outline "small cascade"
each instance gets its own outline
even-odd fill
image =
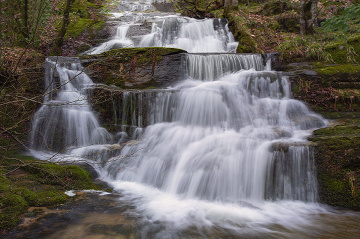
[[[103,43],[99,46],[84,53],[87,54],[92,54],[90,55],[96,54],[100,54],[100,53],[114,49],[128,47],[133,47],[133,41],[127,38],[127,33],[129,29],[129,25],[121,25],[117,27],[116,36],[112,39],[108,41]]]
[[[45,68],[45,93],[43,105],[36,113],[33,118],[32,129],[30,135],[30,148],[35,150],[56,151],[63,151],[71,147],[78,147],[97,144],[103,144],[111,142],[112,137],[99,123],[88,102],[86,90],[93,85],[92,81],[84,72],[83,68],[77,59],[70,59],[73,63],[66,62],[61,58],[53,58],[46,59]]]
[[[257,71],[271,70],[271,61],[266,61],[264,56],[259,54],[247,54],[249,55],[241,54],[187,54],[185,62],[185,70],[187,75],[193,79],[204,80],[214,80],[219,78],[229,73],[233,73],[242,70],[248,70],[253,69]]]
[[[265,176],[265,189],[264,198],[267,200],[298,200],[308,202],[312,202],[317,201],[317,181],[316,177],[313,153],[311,148],[307,146],[290,146],[280,150],[273,146],[274,150]]]
[[[168,47],[184,49],[189,52],[201,53],[218,52],[235,52],[238,44],[229,30],[225,19],[210,19],[198,20],[185,17],[181,17],[172,15],[163,17],[152,18],[149,16],[136,14],[137,15],[130,14],[132,19],[127,22],[125,26],[123,22],[119,27],[117,31],[130,27],[130,31],[134,33],[126,38],[124,34],[120,39],[118,34],[112,39],[84,53],[87,54],[98,54],[112,49],[128,47]],[[146,27],[146,21],[143,20],[147,20],[152,21],[151,32],[146,34],[147,30],[142,28]],[[124,17],[124,12],[120,15],[116,14],[114,15],[118,17]],[[138,35],[140,32],[146,33],[143,35]]]
[[[121,125],[121,130],[118,134],[120,137],[119,143],[129,139],[138,139],[142,132],[143,128],[156,123],[173,121],[174,117],[175,99],[177,96],[176,91],[170,90],[145,90],[143,91],[128,91],[122,92],[121,96],[113,99],[114,125]]]
[[[160,19],[153,23],[151,33],[144,36],[139,44],[140,47],[170,47],[183,49],[189,52],[194,52],[198,53],[203,52],[235,52],[237,46],[237,42],[235,42],[232,34],[228,29],[226,20],[220,19],[213,19],[197,20],[189,18],[167,17],[166,18]]]
[[[233,203],[239,200],[276,200],[281,199],[315,201],[317,196],[313,160],[310,150],[307,146],[288,146],[287,150],[274,151],[272,146],[281,143],[305,143],[304,136],[308,134],[306,130],[323,126],[327,123],[318,115],[311,112],[302,102],[291,99],[290,87],[287,79],[275,72],[257,71],[252,69],[226,75],[216,81],[185,81],[174,87],[172,92],[157,93],[152,102],[147,117],[151,120],[139,144],[125,147],[121,154],[124,160],[109,163],[106,169],[112,181],[131,181],[155,187],[172,194],[181,195],[186,198],[194,198]],[[138,152],[136,157],[127,160],[125,156],[133,153]],[[196,75],[205,75],[210,73],[197,72]],[[121,172],[112,170],[123,168]],[[200,72],[207,68],[198,68]]]

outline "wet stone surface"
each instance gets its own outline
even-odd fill
[[[124,204],[120,205],[118,201],[119,195],[115,194],[102,195],[92,192],[76,192],[76,196],[69,202],[65,204],[50,208],[30,208],[28,212],[24,215],[24,219],[22,223],[18,225],[15,229],[2,238],[65,238],[106,238],[109,236],[119,238],[135,238],[135,220],[124,213],[130,207]]]

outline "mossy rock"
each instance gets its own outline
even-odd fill
[[[234,36],[235,40],[239,42],[238,46],[236,50],[236,53],[251,53],[256,52],[256,43],[252,36],[248,33],[247,29],[240,23],[237,20],[233,15],[230,15],[229,28],[234,34]]]
[[[34,206],[38,205],[38,196],[35,192],[25,188],[16,188],[12,190],[14,194],[21,196],[27,203],[30,206]]]
[[[67,195],[62,191],[57,190],[53,188],[50,188],[38,193],[38,199],[37,206],[49,206],[61,204],[66,202],[69,197],[68,195]]]
[[[68,189],[87,189],[97,187],[92,183],[90,174],[86,171],[78,166],[71,165],[67,166],[63,166],[51,163],[44,163],[42,164],[40,163],[35,166],[26,166],[24,169],[29,172],[31,172],[36,179],[43,183],[56,185],[63,186]]]
[[[275,17],[275,18],[278,23],[278,29],[273,29],[287,32],[298,33],[300,30],[299,14],[298,13],[293,11],[288,11],[290,12],[286,12]]]
[[[18,152],[19,148],[11,138],[0,138],[0,144],[1,148],[7,148],[7,151],[0,149],[0,229],[7,230],[17,225],[20,221],[21,215],[27,210],[29,206],[52,206],[64,203],[70,198],[63,192],[72,189],[101,189],[101,187],[93,183],[89,173],[80,167],[71,165],[67,166],[63,166],[43,161],[36,160],[32,157],[22,155]]]
[[[317,69],[316,72],[320,75],[328,75],[345,74],[359,74],[360,76],[360,65],[354,64],[339,64],[341,65],[330,66]]]
[[[242,34],[238,34],[236,39],[239,43],[237,49],[236,48],[236,53],[252,53],[256,51],[256,44],[254,40],[250,35],[251,34],[244,33]]]
[[[28,207],[26,200],[22,197],[18,195],[9,193],[5,193],[0,199],[0,229],[5,229],[10,228],[18,224],[20,220],[20,215],[26,211]]]
[[[69,38],[75,38],[82,34],[83,33],[88,30],[90,32],[94,32],[98,30],[105,25],[105,21],[94,21],[91,19],[86,19],[80,18],[77,20],[75,20],[71,22],[68,27],[66,33],[66,37]]]
[[[338,125],[340,126],[328,127],[324,128],[314,131],[313,135],[316,136],[322,137],[327,136],[337,136],[337,137],[341,135],[343,137],[344,135],[359,136],[360,138],[360,127],[357,125]]]
[[[334,206],[355,209],[360,209],[360,126],[355,122],[355,124],[347,125],[342,125],[320,129],[315,131],[313,136],[308,139],[316,143],[315,150],[315,155],[318,177],[320,202]]]
[[[98,55],[79,56],[83,62],[83,64],[91,70],[91,76],[94,81],[100,83],[104,83],[108,85],[112,85],[123,88],[131,88],[142,89],[150,87],[163,87],[163,81],[166,88],[166,82],[176,81],[180,77],[181,53],[187,53],[183,50],[174,48],[152,47],[148,47],[144,48],[124,48],[111,50]]]

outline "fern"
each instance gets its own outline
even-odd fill
[[[360,4],[357,4],[350,7],[346,8],[342,14],[338,16],[335,16],[329,19],[322,23],[322,27],[324,31],[331,32],[336,31],[349,32],[351,31],[356,32],[360,32],[360,27],[355,25],[360,25]]]

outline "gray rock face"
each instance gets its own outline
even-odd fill
[[[175,83],[181,79],[183,75],[182,72],[182,62],[183,54],[176,54],[172,55],[162,56],[162,60],[151,65],[144,65],[141,67],[136,68],[133,74],[130,73],[130,77],[128,81],[126,81],[125,86],[132,88],[140,86],[154,87],[159,88],[167,87]]]
[[[182,70],[183,59],[185,51],[179,49],[151,47],[153,48],[126,48],[113,50],[99,55],[81,56],[83,65],[88,68],[88,73],[94,82],[107,84],[127,89],[161,88],[168,87],[181,79],[183,75]]]
[[[163,12],[174,12],[174,8],[173,3],[160,2],[156,2],[152,4],[156,9],[157,10]]]

